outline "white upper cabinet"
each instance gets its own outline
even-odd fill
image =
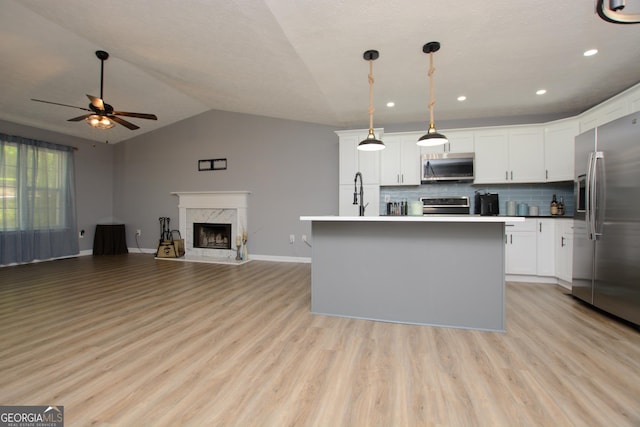
[[[475,162],[474,167],[475,183],[501,183],[508,182],[509,159],[508,152],[508,132],[504,129],[493,129],[489,130],[480,130],[475,133]]]
[[[386,148],[380,152],[380,185],[386,186],[403,185],[420,185],[420,148],[417,144],[417,139],[413,133],[409,134],[397,134],[385,136],[384,141]]]
[[[562,181],[570,181],[574,179],[574,139],[579,133],[579,122],[574,119],[554,123],[544,127],[545,172],[545,177],[547,182]]]
[[[446,136],[449,142],[443,145],[432,147],[420,147],[421,154],[442,153],[470,153],[474,152],[474,132],[466,130],[439,131]],[[416,141],[421,135],[416,136]]]
[[[483,184],[494,183],[529,183],[545,181],[543,128],[539,126],[526,126],[528,127],[504,128],[475,131],[475,183]]]
[[[368,130],[336,131],[339,137],[339,184],[349,184],[354,182],[355,174],[361,172],[364,184],[379,184],[380,160],[380,151],[363,151],[357,150],[358,143],[368,136]],[[374,129],[376,136],[380,139],[382,131],[381,129]]]
[[[516,128],[509,131],[509,182],[520,183],[545,182],[544,153],[544,139],[543,128],[539,126],[526,127]]]

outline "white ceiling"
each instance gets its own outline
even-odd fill
[[[380,58],[374,62],[375,127],[418,122],[428,122],[428,56],[421,51],[425,43],[438,40],[443,47],[435,54],[435,117],[437,121],[523,116],[575,115],[640,81],[640,25],[608,24],[595,14],[592,0],[469,0],[462,2],[423,0],[115,0],[93,4],[84,0],[45,1],[37,0],[0,0],[0,119],[98,141],[118,142],[213,109],[328,124],[337,128],[368,127],[368,64],[361,56],[368,49],[380,50]],[[112,55],[105,63],[104,99],[118,110],[157,114],[159,121],[130,119],[142,128],[133,132],[121,126],[108,130],[95,130],[83,122],[65,121],[82,114],[79,110],[29,101],[35,98],[87,108],[86,94],[99,96],[100,63],[93,53],[101,48]],[[587,59],[581,53],[595,47],[600,53]],[[640,0],[629,0],[628,10],[639,9]],[[534,94],[541,87],[548,91],[543,97]],[[390,99],[396,102],[395,108],[384,107]],[[465,103],[455,100],[460,95],[467,95]]]

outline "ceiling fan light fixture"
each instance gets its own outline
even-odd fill
[[[101,116],[96,114],[91,114],[86,119],[87,123],[91,126],[98,129],[109,129],[114,127],[115,123],[105,116]]]
[[[379,52],[376,50],[369,50],[364,52],[363,57],[365,60],[369,61],[369,73],[368,77],[369,85],[369,107],[368,111],[369,115],[369,131],[367,137],[358,144],[357,149],[363,151],[378,151],[384,149],[385,147],[384,143],[375,137],[373,126],[373,114],[374,110],[373,103],[373,86],[374,82],[373,71],[373,61],[379,57]]]
[[[433,53],[438,51],[440,48],[440,43],[436,41],[432,41],[423,46],[423,52],[429,54],[430,64],[428,75],[429,75],[430,89],[430,100],[429,104],[430,120],[429,128],[426,134],[419,138],[416,145],[423,146],[434,146],[446,144],[449,140],[442,134],[437,132],[435,126],[433,108],[435,101],[433,87],[433,76],[435,69],[433,66]]]

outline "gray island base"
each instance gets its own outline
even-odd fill
[[[316,314],[340,316],[391,322],[494,331],[505,331],[505,311],[504,222],[520,222],[525,218],[515,217],[437,216],[413,217],[330,217],[300,217],[304,221],[312,221],[312,256],[311,311]]]

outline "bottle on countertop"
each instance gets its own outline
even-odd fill
[[[552,197],[552,200],[550,204],[550,213],[553,217],[554,216],[558,215],[558,203],[557,198],[555,192]]]
[[[561,195],[558,205],[558,215],[562,216],[565,214],[565,210],[564,199]]]

